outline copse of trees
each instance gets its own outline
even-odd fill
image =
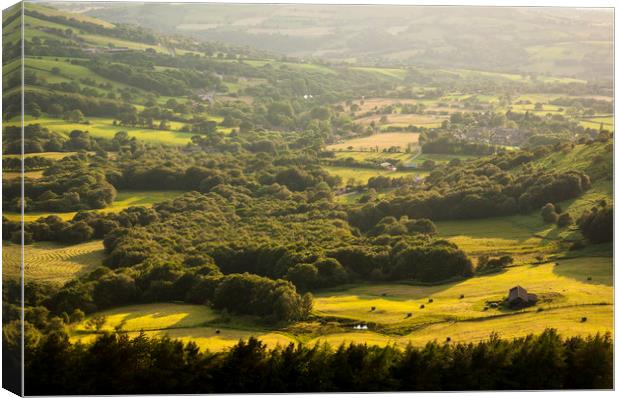
[[[24,126],[24,138],[23,142],[24,148],[24,153],[57,152],[63,149],[66,138],[60,134],[55,133],[44,127],[39,124],[28,124]],[[22,130],[20,126],[7,126],[3,128],[3,135],[2,139],[3,145],[3,154],[22,154]]]
[[[40,156],[29,156],[23,158],[23,165],[24,171],[29,171],[45,169],[53,164],[53,160]],[[3,171],[22,171],[22,158],[18,157],[4,157],[2,165]]]
[[[288,281],[271,279],[245,273],[246,274],[230,274],[217,279],[212,297],[207,296],[207,300],[212,303],[215,308],[227,310],[232,313],[257,315],[267,320],[278,322],[283,321],[287,322],[305,319],[309,316],[312,306],[312,297],[309,293],[302,297],[298,294],[294,285]]]
[[[58,111],[58,104],[61,104],[63,111],[68,110],[79,110],[83,115],[99,117],[103,116],[114,117],[122,113],[127,109],[128,105],[122,102],[116,100],[86,96],[81,94],[65,92],[53,91],[39,88],[30,90],[27,86],[27,95],[25,96],[26,108],[29,109],[36,105],[42,112],[54,114]],[[7,95],[9,102],[13,96],[18,96],[18,94],[12,93]],[[18,114],[5,114],[5,117],[12,117]]]
[[[586,237],[590,242],[595,243],[611,242],[613,239],[613,207],[606,204],[601,205],[603,206],[596,206],[589,210],[585,211],[578,220],[577,224],[584,237]]]
[[[424,142],[421,146],[422,153],[437,154],[468,155],[482,156],[496,153],[499,149],[497,146],[474,142],[463,139],[459,139],[449,134],[443,134],[435,139]]]
[[[358,344],[342,345],[338,347],[292,345],[270,349],[254,338],[239,343],[221,353],[201,352],[194,342],[184,343],[166,338],[150,338],[142,334],[132,339],[125,334],[103,334],[92,343],[84,345],[71,344],[67,335],[60,330],[30,339],[25,362],[26,395],[132,394],[329,392],[410,391],[588,389],[613,389],[613,342],[610,334],[585,337],[562,338],[554,329],[548,329],[542,333],[512,340],[503,340],[496,336],[477,343],[459,344],[430,342],[422,347],[397,348],[393,346],[381,347]],[[4,345],[8,358],[19,356],[19,340],[11,339]]]
[[[108,182],[102,170],[89,163],[87,155],[83,153],[66,157],[46,169],[42,178],[36,180],[26,179],[24,185],[24,206],[27,211],[49,211],[64,212],[88,209],[101,209],[112,203],[116,195],[116,189]],[[18,211],[21,207],[21,180],[8,180],[3,182],[3,206],[7,209]],[[72,132],[69,143],[78,143],[83,142],[84,136]]]

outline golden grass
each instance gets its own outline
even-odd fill
[[[551,306],[580,305],[614,301],[611,284],[612,257],[595,258],[583,257],[581,258],[558,261],[559,265],[552,263],[537,265],[526,265],[512,267],[501,273],[475,277],[463,281],[433,286],[415,286],[403,284],[394,284],[358,286],[342,291],[316,293],[315,308],[318,314],[386,324],[420,324],[434,320],[467,319],[483,317],[500,313],[498,309],[483,310],[487,301],[500,300],[507,295],[508,289],[519,284],[536,294],[551,295],[548,302],[541,303],[542,307]],[[586,276],[596,275],[596,280],[585,282]],[[414,313],[412,317],[405,319],[405,315],[410,312]],[[433,299],[433,303],[427,303],[429,298]],[[419,309],[422,304],[427,308]],[[460,295],[466,296],[460,300]],[[376,309],[371,311],[373,305]]]
[[[95,316],[104,315],[106,321],[101,331],[111,331],[118,328],[132,337],[137,336],[142,330],[147,336],[156,337],[166,336],[186,342],[193,341],[203,350],[220,351],[232,346],[242,339],[246,340],[253,336],[258,338],[264,343],[271,347],[287,345],[297,341],[286,334],[267,330],[257,327],[249,323],[237,325],[218,324],[219,314],[207,306],[169,303],[154,303],[122,307],[94,314],[78,324],[73,326],[71,330],[71,340],[86,343],[94,340],[98,333],[91,327],[87,327],[87,322]]]
[[[102,241],[93,241],[75,245],[67,246],[49,242],[38,242],[24,246],[25,281],[44,281],[61,283],[88,272],[101,264],[103,257],[103,246]],[[18,279],[20,275],[21,253],[21,246],[9,243],[2,243],[3,278]]]
[[[320,292],[316,294],[315,311],[317,315],[348,319],[362,323],[376,324],[386,332],[408,332],[409,339],[421,343],[433,338],[435,331],[440,330],[444,336],[456,336],[463,341],[471,341],[487,337],[492,332],[513,337],[541,331],[546,327],[555,327],[564,335],[584,334],[612,330],[613,292],[612,282],[613,262],[611,257],[581,257],[572,259],[560,259],[555,263],[515,266],[499,273],[475,277],[462,281],[433,286],[408,285],[400,283],[353,286],[347,289]],[[537,305],[521,311],[487,308],[488,302],[501,300],[506,297],[509,289],[519,284],[540,297]],[[513,327],[516,321],[522,322],[524,326]],[[580,319],[585,316],[589,319],[581,325]],[[385,335],[386,342],[394,338]],[[357,335],[352,329],[351,334]]]
[[[37,179],[42,177],[43,175],[43,170],[37,170],[35,171],[27,171],[23,173],[25,179],[26,178]],[[22,173],[17,171],[13,172],[9,172],[3,171],[2,174],[2,178],[5,180],[9,180],[17,178],[21,178]]]
[[[492,331],[502,338],[510,339],[543,332],[547,328],[556,328],[562,336],[582,336],[593,335],[597,333],[613,332],[613,307],[609,305],[600,306],[588,306],[569,308],[550,309],[539,313],[529,312],[519,313],[512,316],[498,317],[470,322],[445,322],[428,325],[403,336],[394,335],[392,336],[370,331],[355,331],[332,334],[315,338],[309,341],[308,345],[328,343],[334,346],[353,343],[384,346],[389,345],[395,345],[405,347],[410,344],[416,346],[422,346],[428,342],[435,340],[441,343],[449,336],[452,343],[465,343],[476,342],[488,339]],[[587,322],[581,322],[581,317],[587,317]]]
[[[53,160],[59,160],[69,156],[77,154],[79,152],[42,152],[40,153],[30,153],[22,155],[25,158],[36,157],[40,157]],[[11,154],[7,155],[3,155],[3,158],[18,158],[22,156],[18,154]]]
[[[217,316],[215,312],[207,306],[183,304],[165,303],[156,303],[152,304],[144,304],[127,306],[100,312],[85,319],[85,320],[74,327],[74,332],[92,332],[92,328],[87,328],[87,322],[95,316],[105,316],[106,321],[101,331],[112,331],[117,327],[121,327],[123,331],[157,330],[164,329],[194,327],[201,326],[207,322],[214,320]]]

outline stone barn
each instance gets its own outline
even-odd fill
[[[527,290],[520,286],[515,286],[509,290],[507,301],[508,305],[512,307],[522,307],[529,306],[535,304],[537,300],[537,296],[534,294],[528,293]]]

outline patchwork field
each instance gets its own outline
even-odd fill
[[[93,241],[75,245],[67,246],[49,242],[38,242],[24,246],[25,277],[27,281],[44,281],[61,283],[88,272],[101,264],[103,257],[103,246],[102,241]],[[3,243],[2,249],[3,279],[18,279],[20,275],[21,249],[19,245],[8,243]]]
[[[401,148],[402,150],[406,149],[408,145],[417,145],[419,133],[379,133],[370,136],[352,139],[339,143],[328,146],[328,150],[344,150],[351,147],[355,150],[374,149],[378,149],[380,151],[384,149],[396,146]]]
[[[122,191],[117,194],[115,201],[109,207],[100,210],[104,212],[119,212],[127,208],[134,206],[152,206],[153,204],[175,198],[183,193],[180,191]],[[42,212],[28,212],[23,216],[26,222],[38,220],[38,218],[53,214],[58,216],[64,220],[69,220],[73,218],[77,212],[56,213]],[[20,213],[10,212],[3,212],[4,216],[11,220],[18,221],[21,217]]]

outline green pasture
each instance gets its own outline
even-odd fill
[[[321,65],[317,64],[305,63],[289,62],[277,61],[270,59],[243,59],[242,62],[253,67],[257,68],[261,68],[268,64],[275,68],[288,68],[297,70],[314,72],[326,74],[335,74],[336,71],[326,66]],[[219,60],[217,61],[232,62],[239,62],[236,60]]]
[[[405,69],[393,68],[368,67],[351,67],[350,69],[369,73],[377,75],[391,77],[399,80],[403,80],[406,76],[407,72]]]
[[[359,168],[355,168],[331,166],[323,166],[323,168],[331,174],[339,176],[342,178],[342,185],[345,185],[350,179],[366,184],[371,177],[382,176],[397,178],[407,176],[426,176],[428,173],[420,171],[392,171],[381,169]]]
[[[89,124],[69,122],[61,119],[46,117],[36,118],[30,118],[29,123],[38,123],[52,131],[67,135],[74,130],[79,130],[88,131],[91,136],[109,139],[113,138],[118,131],[126,131],[130,136],[146,142],[173,145],[183,145],[191,142],[191,137],[195,134],[177,131],[149,129],[148,128],[113,125],[113,119],[88,117]],[[4,125],[16,125],[16,121],[8,121]]]
[[[27,57],[25,60],[26,67],[31,69],[39,75],[45,76],[50,83],[54,83],[53,79],[64,79],[65,81],[74,80],[78,81],[87,78],[93,80],[98,84],[110,84],[115,89],[126,89],[134,87],[105,78],[95,73],[85,66],[71,64],[60,57],[58,59],[47,57],[42,59]],[[58,68],[60,72],[59,75],[53,75],[51,72],[53,68]]]

